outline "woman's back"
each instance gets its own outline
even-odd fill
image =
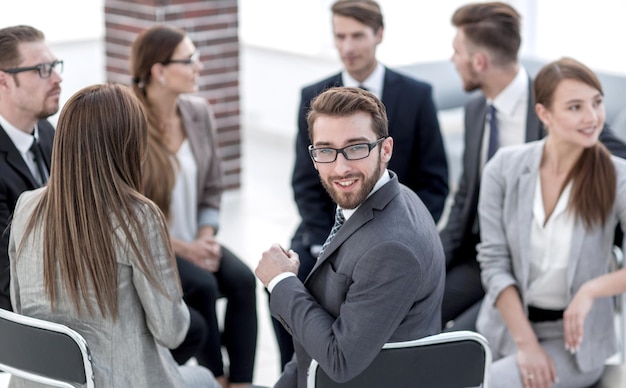
[[[138,217],[149,240],[151,252],[145,253],[153,257],[158,280],[165,292],[160,292],[152,285],[138,265],[137,258],[126,242],[123,233],[118,233],[119,243],[115,245],[118,281],[118,318],[103,317],[98,309],[94,291],[87,292],[94,315],[89,315],[85,302],[81,301],[80,314],[64,291],[58,277],[56,281],[58,291],[53,310],[44,286],[43,271],[43,231],[38,224],[30,235],[23,241],[25,229],[36,204],[41,198],[46,188],[23,194],[18,203],[13,221],[10,245],[12,285],[11,291],[15,311],[21,314],[64,324],[79,332],[86,340],[91,350],[97,386],[126,386],[139,387],[143,386],[174,387],[181,378],[175,363],[166,347],[176,347],[183,339],[189,326],[189,312],[181,298],[174,262],[169,259],[165,243],[159,233],[156,215],[153,208],[146,204],[138,204],[136,208]],[[24,382],[19,382],[13,379],[11,387],[29,386]],[[18,247],[22,247],[19,256],[15,256]]]

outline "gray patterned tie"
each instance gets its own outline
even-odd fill
[[[338,231],[345,221],[342,211],[339,207],[337,207],[336,212],[335,218],[335,222],[331,231],[329,235],[323,245],[318,255],[317,259],[319,259],[322,255],[327,246],[328,246]]]

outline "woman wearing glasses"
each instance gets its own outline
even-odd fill
[[[149,120],[149,140],[148,155],[144,165],[144,193],[158,205],[168,218],[172,246],[176,256],[185,300],[192,309],[192,325],[195,329],[185,341],[183,348],[173,353],[179,362],[184,362],[191,356],[195,356],[200,365],[208,367],[225,387],[246,387],[252,382],[257,337],[256,288],[255,277],[247,265],[215,240],[215,235],[218,230],[222,183],[221,161],[218,155],[215,120],[206,99],[188,94],[198,91],[197,78],[202,67],[194,44],[183,30],[163,25],[157,25],[140,33],[133,44],[131,52],[131,70],[135,92],[144,105]],[[222,336],[219,330],[215,307],[216,298],[221,294],[227,298],[227,304]],[[226,348],[229,358],[228,377],[225,374],[221,351],[222,344]],[[199,346],[197,353],[184,348]],[[194,333],[200,333],[199,338],[193,339]]]
[[[183,301],[173,253],[170,246],[165,219],[157,206],[141,194],[141,165],[147,145],[147,122],[140,103],[128,87],[113,84],[88,86],[72,96],[60,114],[54,140],[50,178],[46,187],[26,192],[19,198],[13,220],[9,246],[12,300],[15,311],[21,314],[64,324],[80,333],[90,346],[96,387],[218,387],[218,383],[207,369],[197,366],[178,366],[165,347],[174,347],[181,343],[189,326],[189,312]],[[30,387],[36,384],[12,377],[10,387]]]

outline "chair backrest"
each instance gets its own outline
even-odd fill
[[[21,315],[0,308],[0,370],[25,379],[58,387],[93,387],[94,384],[90,353],[86,342],[80,334],[64,325]]]
[[[438,388],[481,387],[488,387],[487,380],[492,357],[487,341],[482,335],[469,331],[456,331],[429,336],[418,340],[386,344],[367,369],[355,378],[346,383],[337,383],[330,379],[314,359],[310,365],[308,377],[308,388],[344,388],[357,387],[362,388],[385,387],[434,387]]]

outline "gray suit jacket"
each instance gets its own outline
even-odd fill
[[[84,306],[81,310],[83,314],[79,315],[68,297],[61,293],[55,302],[55,311],[51,310],[50,302],[43,285],[43,252],[41,231],[31,234],[23,245],[23,249],[18,258],[16,250],[22,242],[25,228],[34,206],[39,200],[44,188],[22,194],[17,204],[11,231],[9,250],[11,274],[11,296],[14,309],[17,313],[64,324],[80,333],[89,345],[93,360],[96,387],[181,387],[181,377],[176,363],[166,348],[175,348],[183,341],[189,326],[189,311],[183,300],[178,284],[178,274],[174,262],[168,258],[165,244],[170,242],[160,239],[154,214],[146,207],[138,206],[137,211],[144,219],[144,232],[149,235],[151,251],[145,254],[153,258],[155,274],[168,295],[158,292],[140,269],[137,259],[127,244],[116,245],[117,259],[119,314],[118,320],[101,317],[94,297],[89,302],[96,312],[90,317]],[[11,378],[11,387],[33,387],[32,383],[19,379]]]
[[[459,183],[445,228],[441,232],[441,237],[445,252],[447,265],[456,265],[455,260],[473,260],[475,256],[475,246],[479,238],[479,232],[475,225],[477,221],[477,209],[481,171],[481,153],[487,109],[486,97],[481,94],[465,104],[464,137],[463,169]],[[526,118],[526,130],[525,141],[528,142],[540,139],[545,135],[542,126],[535,113],[534,99],[532,93],[531,81],[529,78],[528,83],[529,91],[528,106]]]
[[[481,236],[482,241],[479,245],[478,259],[481,266],[481,277],[487,293],[477,321],[477,328],[488,340],[496,358],[515,352],[515,345],[499,312],[495,307],[495,302],[501,291],[513,284],[519,291],[523,305],[527,308],[525,297],[528,285],[530,264],[530,238],[533,204],[537,177],[545,139],[533,143],[505,148],[497,152],[484,169],[482,180],[479,205]],[[608,269],[615,228],[618,221],[626,226],[626,161],[620,158],[612,157],[617,172],[617,195],[613,210],[605,224],[587,229],[580,220],[576,221],[572,238],[568,271],[569,299],[573,297],[583,283],[605,273]],[[611,298],[600,298],[595,300],[585,322],[583,341],[576,357],[580,369],[584,372],[600,367],[616,350],[613,307]]]
[[[392,179],[369,197],[343,225],[316,264],[304,284],[296,277],[290,277],[278,283],[270,295],[270,310],[294,338],[295,356],[287,366],[276,387],[306,387],[307,370],[312,358],[316,359],[330,377],[338,381],[350,380],[363,371],[379,352],[384,343],[401,341],[419,338],[440,332],[440,312],[444,280],[444,260],[442,246],[432,217],[415,193],[398,182],[396,175],[392,173]]]

